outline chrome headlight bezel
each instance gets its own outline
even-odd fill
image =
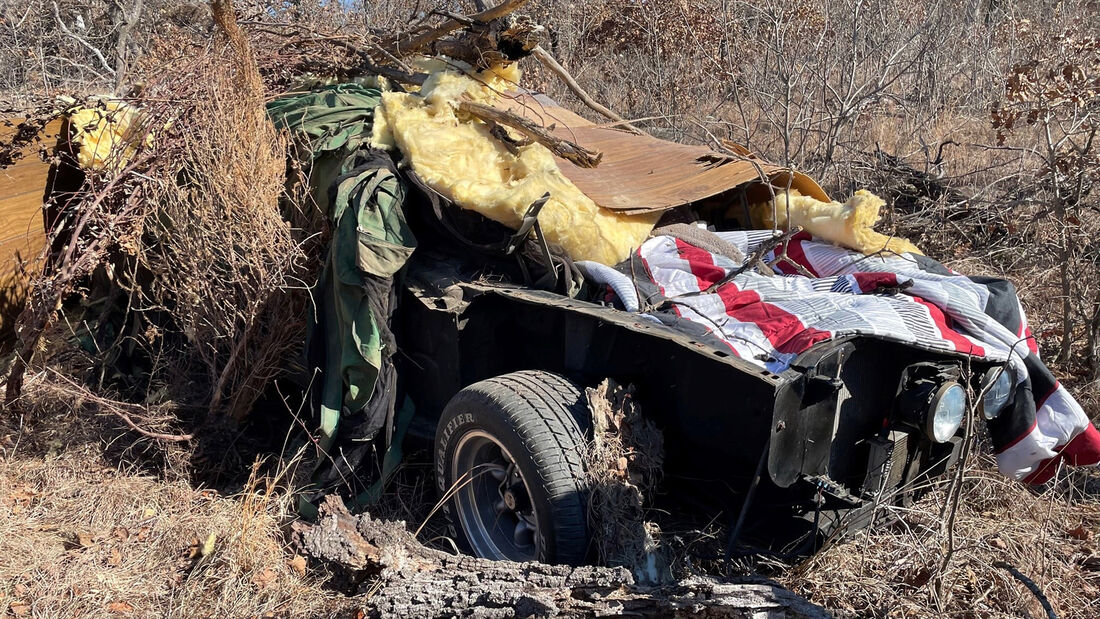
[[[946,443],[955,435],[965,419],[967,394],[965,388],[957,382],[950,381],[942,384],[936,389],[930,400],[925,416],[924,430],[929,439],[937,443]]]

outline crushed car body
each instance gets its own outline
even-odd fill
[[[958,461],[970,414],[987,421],[1003,472],[1034,483],[1047,477],[1060,458],[1084,465],[1100,460],[1100,439],[1082,411],[1041,364],[1013,288],[1005,281],[959,276],[925,256],[911,243],[873,231],[883,201],[864,191],[845,204],[833,202],[813,180],[738,150],[676,144],[617,127],[596,125],[542,96],[515,91],[518,75],[500,70],[464,73],[448,67],[433,73],[418,92],[377,93],[371,138],[358,146],[359,159],[400,179],[402,205],[385,198],[402,215],[381,234],[349,236],[371,281],[386,277],[389,302],[374,314],[376,327],[394,347],[378,357],[379,389],[365,406],[361,390],[354,405],[375,417],[354,422],[360,433],[336,441],[337,449],[380,433],[392,438],[400,399],[415,407],[408,436],[434,440],[435,475],[456,537],[466,549],[486,557],[580,563],[587,561],[583,463],[573,452],[583,450],[589,429],[582,389],[607,378],[636,386],[638,402],[664,433],[666,492],[705,504],[709,513],[733,513],[731,547],[743,533],[780,529],[786,551],[809,552],[824,535],[865,525],[881,503],[908,502]],[[596,165],[555,157],[540,143],[467,111],[467,102],[487,103],[599,155]],[[346,163],[328,195],[363,212],[378,212],[378,184],[354,185],[362,170]],[[386,250],[400,258],[386,270],[370,268]],[[340,391],[370,372],[344,373]],[[276,122],[294,132],[294,124],[276,115]]]

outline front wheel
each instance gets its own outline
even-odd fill
[[[587,402],[579,387],[563,376],[541,371],[521,371],[481,381],[462,390],[449,402],[441,416],[435,439],[436,476],[457,543],[475,555],[493,559],[582,565],[588,553],[588,539],[585,460],[586,436],[590,423]]]

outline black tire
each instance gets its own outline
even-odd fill
[[[586,399],[580,387],[561,375],[540,371],[519,371],[475,383],[456,394],[443,411],[436,431],[435,450],[436,477],[441,496],[448,497],[444,505],[456,541],[465,551],[495,559],[536,560],[546,563],[578,565],[584,564],[589,548],[585,465],[586,439],[591,423]],[[513,462],[503,474],[501,464],[469,464],[482,461],[470,454],[493,454],[495,449],[504,463]],[[505,537],[512,523],[516,523],[512,541],[485,542],[486,538]],[[497,501],[494,491],[501,497],[491,512],[484,501]],[[525,534],[530,535],[530,543],[519,544]]]

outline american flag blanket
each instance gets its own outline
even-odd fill
[[[646,241],[628,260],[614,268],[591,262],[578,263],[591,281],[608,286],[609,293],[623,308],[719,343],[739,357],[779,374],[800,354],[819,342],[846,335],[877,337],[933,350],[952,351],[1007,364],[1018,379],[1015,402],[988,424],[1001,473],[1034,485],[1051,479],[1061,461],[1071,465],[1093,465],[1100,462],[1100,435],[1078,403],[1041,362],[1013,284],[1001,279],[963,276],[924,256],[914,254],[866,256],[799,233],[766,254],[764,259],[777,273],[768,277],[752,267],[730,277],[743,266],[730,257],[710,252],[671,236],[656,236]],[[770,231],[737,231],[716,233],[747,256],[774,237]]]

